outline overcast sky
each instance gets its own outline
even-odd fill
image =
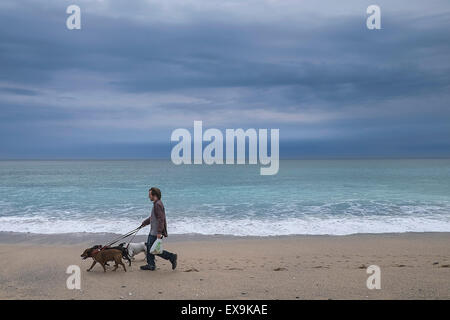
[[[409,1],[239,0],[206,0],[60,1],[1,0],[0,6],[0,158],[115,158],[170,157],[170,133],[177,128],[192,128],[194,120],[202,120],[205,128],[280,128],[281,157],[425,157],[450,156],[450,4],[449,0]],[[66,7],[75,3],[81,7],[82,30],[66,29]],[[381,30],[367,30],[366,25],[366,7],[377,3],[381,8]]]

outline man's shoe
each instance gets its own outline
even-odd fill
[[[141,266],[140,269],[143,270],[148,270],[153,271],[155,270],[155,266],[147,265],[143,265],[145,266]]]
[[[174,254],[172,259],[170,261],[172,265],[172,270],[176,269],[177,265],[177,254]]]

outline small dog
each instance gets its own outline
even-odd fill
[[[115,261],[115,267],[113,271],[117,270],[119,263],[123,268],[126,273],[126,268],[122,261],[122,252],[117,249],[107,249],[101,250],[98,245],[87,249],[81,254],[83,260],[90,257],[94,259],[93,263],[89,269],[87,269],[88,272],[94,267],[97,262],[103,267],[105,273],[107,268],[105,266],[108,261]]]
[[[142,252],[144,252],[144,254],[146,254],[147,248],[146,243],[142,242],[143,243],[130,243],[128,246],[128,253],[129,257],[133,258],[136,255]]]

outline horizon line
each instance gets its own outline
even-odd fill
[[[364,156],[356,157],[351,157],[285,157],[278,159],[280,160],[433,160],[450,159],[450,156],[406,156]],[[158,160],[162,160],[171,161],[171,158],[160,158],[157,157],[153,158],[0,158],[0,161],[67,161],[141,161]],[[196,165],[193,162],[192,165]]]

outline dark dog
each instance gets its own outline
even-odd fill
[[[126,268],[122,261],[122,251],[115,249],[107,249],[101,250],[98,245],[93,247],[87,249],[81,254],[81,258],[86,259],[90,257],[94,259],[93,263],[89,269],[87,269],[88,273],[98,262],[103,268],[105,273],[106,271],[105,265],[109,261],[115,261],[115,267],[113,271],[117,270],[119,263],[123,268],[126,273]]]

